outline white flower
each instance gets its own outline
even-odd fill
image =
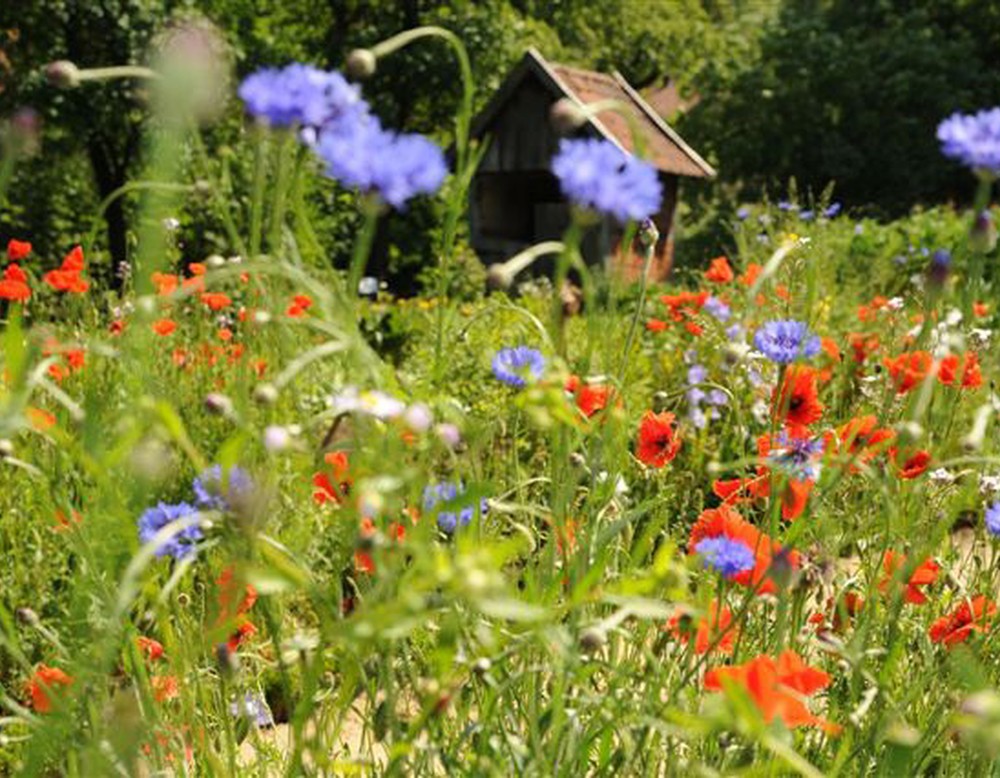
[[[956,480],[957,476],[944,468],[939,468],[932,471],[928,474],[928,477],[932,483],[943,485],[948,485],[952,483]]]

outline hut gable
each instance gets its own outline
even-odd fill
[[[657,251],[669,260],[669,234],[676,202],[677,177],[714,178],[715,172],[618,73],[604,74],[548,62],[535,49],[529,49],[473,123],[472,135],[488,144],[473,182],[471,212],[473,245],[486,262],[502,259],[534,242],[558,237],[569,222],[569,208],[549,167],[560,140],[548,121],[552,104],[565,97],[583,106],[614,99],[629,107],[628,119],[615,111],[603,111],[589,118],[578,135],[605,138],[629,153],[635,153],[633,125],[638,132],[644,157],[659,170],[664,189],[664,207],[655,219],[663,237]],[[609,220],[589,236],[583,248],[588,259],[597,260],[611,255],[617,230]]]

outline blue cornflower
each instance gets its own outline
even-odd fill
[[[705,367],[698,364],[694,364],[688,368],[687,375],[687,383],[690,385],[694,385],[699,384],[705,381],[707,376],[707,371]]]
[[[820,473],[820,464],[818,460],[821,456],[825,447],[823,439],[819,438],[814,439],[792,436],[783,431],[775,439],[775,446],[768,455],[767,460],[771,466],[786,473],[796,480],[817,480]]]
[[[995,176],[1000,175],[1000,106],[973,114],[964,115],[957,112],[941,122],[937,129],[937,137],[941,144],[942,153],[946,156],[957,160],[976,171]]]
[[[710,405],[718,407],[725,406],[728,404],[729,397],[726,392],[720,389],[711,389],[708,393],[706,400]]]
[[[842,211],[842,203],[836,201],[829,204],[828,208],[825,208],[822,215],[826,218],[831,219],[837,216]]]
[[[803,221],[810,221],[814,219],[815,215],[814,210],[802,210],[799,214],[799,218]]]
[[[754,554],[750,547],[743,542],[722,536],[701,539],[695,547],[695,551],[702,559],[705,568],[710,568],[727,578],[731,578],[742,572],[752,569],[755,564]]]
[[[736,216],[741,222],[749,217],[751,212],[749,208],[745,206],[742,206],[737,209]]]
[[[503,348],[496,353],[492,361],[492,372],[497,379],[511,386],[518,388],[523,388],[530,382],[537,381],[543,374],[546,364],[545,358],[538,350],[522,345],[522,346]]]
[[[654,167],[626,153],[609,141],[593,139],[563,139],[552,162],[552,170],[559,180],[563,193],[577,205],[610,215],[622,223],[641,220],[658,212],[662,198],[662,186]]]
[[[447,167],[442,150],[427,138],[414,134],[399,134],[382,128],[376,117],[372,116],[351,125],[321,130],[313,148],[326,164],[328,174],[346,186],[377,195],[380,199],[399,209],[412,197],[421,194],[432,194],[440,188],[447,174]]]
[[[984,517],[987,530],[993,537],[1000,537],[1000,501],[996,501],[986,508]]]
[[[197,514],[197,508],[187,503],[171,504],[160,502],[155,506],[146,509],[140,516],[137,522],[140,542],[144,545],[152,541],[156,534],[163,528],[176,520]],[[196,551],[196,542],[204,536],[197,523],[185,528],[157,547],[155,553],[156,557],[170,556],[180,560]]]
[[[725,322],[729,320],[731,316],[731,309],[725,302],[713,296],[708,296],[703,305],[703,310],[715,318],[720,322]]]
[[[236,700],[230,703],[230,714],[237,718],[245,718],[253,723],[258,727],[268,727],[274,725],[273,717],[265,699],[254,692],[247,691],[242,700]]]
[[[248,112],[274,126],[287,126],[296,125],[316,127],[354,121],[368,114],[369,109],[356,86],[350,84],[340,73],[323,71],[307,65],[295,63],[281,69],[266,68],[255,72],[245,79],[239,89],[239,95],[246,105]]]
[[[214,510],[223,511],[232,510],[253,493],[254,485],[250,475],[240,467],[234,466],[228,469],[225,480],[220,465],[215,464],[195,478],[192,485],[198,507],[204,510]]]
[[[810,358],[819,352],[821,345],[819,337],[811,333],[805,323],[792,320],[777,320],[764,323],[754,336],[754,346],[769,359],[778,364],[788,364],[800,358]]]
[[[798,211],[799,206],[789,201],[785,200],[778,201],[778,206],[779,210],[788,212],[793,211]]]
[[[950,251],[946,249],[936,249],[931,256],[930,264],[933,268],[939,270],[948,270],[952,261],[952,256]]]
[[[732,325],[725,330],[725,333],[728,340],[733,341],[741,340],[743,336],[743,329],[741,325],[737,323]]]
[[[431,486],[425,487],[423,495],[423,506],[424,512],[430,512],[439,504],[453,501],[465,492],[465,487],[462,483],[442,482]],[[441,511],[436,518],[439,529],[451,535],[460,526],[466,526],[470,524],[475,515],[475,505],[467,504],[455,510]],[[480,515],[486,515],[488,508],[488,502],[484,497],[479,504]]]

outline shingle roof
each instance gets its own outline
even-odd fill
[[[521,63],[515,68],[473,124],[473,135],[483,134],[508,98],[528,73],[535,73],[555,96],[569,98],[585,106],[609,99],[619,101],[629,106],[632,122],[616,111],[606,110],[589,119],[589,124],[597,133],[631,153],[635,152],[631,125],[634,121],[638,134],[642,137],[643,156],[662,172],[691,177],[708,178],[716,176],[714,169],[678,135],[628,83],[620,73],[605,74],[547,62],[536,49],[529,49]]]

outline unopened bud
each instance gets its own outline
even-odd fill
[[[226,262],[225,258],[219,255],[215,254],[208,257],[205,262],[208,267],[213,268],[220,268],[225,266]]]
[[[924,431],[921,425],[914,421],[907,421],[900,424],[896,427],[897,440],[902,445],[911,445],[916,443],[924,436]]]
[[[233,412],[233,405],[231,399],[220,393],[209,393],[204,400],[204,407],[210,414],[221,416],[230,416]]]
[[[513,283],[514,278],[514,274],[510,272],[504,263],[494,263],[487,269],[487,283],[490,288],[496,290],[505,290],[510,288]]]
[[[977,217],[970,232],[970,245],[973,250],[979,253],[989,253],[997,246],[997,231],[992,214],[989,210],[982,210]]]
[[[345,64],[345,70],[348,76],[353,80],[364,80],[371,77],[376,72],[377,66],[377,59],[374,53],[368,49],[355,49],[348,54]]]
[[[561,135],[569,135],[584,125],[587,120],[586,114],[576,102],[568,98],[561,98],[553,104],[550,110],[550,122],[554,130]]]
[[[33,627],[39,625],[39,618],[36,612],[30,608],[26,607],[21,607],[16,610],[15,614],[18,621],[23,624]]]
[[[279,394],[277,389],[273,384],[267,383],[261,383],[255,389],[253,395],[255,401],[262,405],[270,405],[276,402]]]
[[[596,627],[589,627],[581,633],[579,641],[580,647],[583,652],[589,654],[597,653],[606,643],[606,637],[604,631]]]
[[[232,651],[226,643],[221,643],[216,646],[215,654],[217,667],[221,675],[228,678],[234,676],[239,670],[239,659],[237,653]]]
[[[486,657],[480,657],[473,663],[473,671],[480,676],[485,675],[491,668],[492,664],[490,659]]]
[[[14,446],[11,440],[3,438],[5,439],[0,439],[0,460],[13,456],[14,452]]]
[[[661,390],[654,393],[652,400],[652,408],[655,413],[660,413],[665,410],[669,401],[669,396],[666,392]]]
[[[60,60],[49,63],[44,70],[46,78],[50,85],[62,89],[76,88],[80,83],[80,72],[76,65],[72,62],[67,60]]]

